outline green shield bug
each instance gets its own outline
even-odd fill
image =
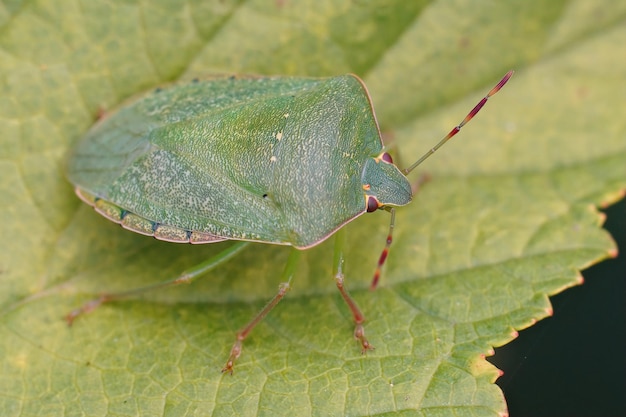
[[[465,119],[433,148],[408,168],[399,170],[385,150],[369,95],[363,82],[353,74],[321,79],[280,77],[271,78],[233,77],[194,82],[158,89],[101,119],[69,153],[67,175],[79,197],[107,218],[132,231],[170,242],[200,244],[232,240],[241,241],[175,279],[149,287],[154,288],[190,281],[230,258],[251,241],[294,246],[286,266],[279,292],[253,320],[239,332],[223,372],[231,372],[242,349],[242,342],[257,323],[282,299],[289,287],[300,251],[317,245],[339,230],[335,246],[334,269],[336,284],[352,312],[355,323],[354,337],[360,342],[363,352],[373,348],[365,337],[363,326],[364,316],[344,287],[343,272],[342,226],[364,213],[385,210],[391,213],[389,233],[370,287],[376,286],[391,243],[396,207],[409,204],[414,194],[406,176],[460,130],[512,76],[512,70],[472,109]],[[145,288],[122,293],[106,294],[71,312],[66,318],[69,324],[79,315],[92,310],[102,303],[127,297]]]

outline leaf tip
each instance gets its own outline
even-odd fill
[[[626,188],[623,188],[613,193],[606,197],[599,203],[599,207],[602,209],[606,209],[613,204],[617,203],[616,202],[621,200],[626,197]]]

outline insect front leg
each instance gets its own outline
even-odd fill
[[[383,250],[379,258],[372,281],[370,285],[370,290],[375,290],[377,287],[380,279],[382,268],[387,258],[393,239],[393,232],[395,225],[395,209],[389,207],[384,209],[389,211],[391,216],[390,221],[389,230],[386,238],[386,242]],[[415,182],[411,183],[412,195],[414,196],[424,184],[430,180],[430,176],[427,174],[422,174]]]
[[[346,290],[344,283],[344,275],[343,270],[345,241],[345,233],[344,229],[340,229],[336,234],[335,240],[334,259],[334,276],[337,287],[344,300],[352,312],[355,324],[354,336],[360,343],[362,347],[362,353],[364,353],[368,350],[373,350],[374,348],[365,337],[364,326],[365,318],[359,307]]]
[[[248,242],[237,242],[214,256],[190,269],[186,270],[176,278],[150,285],[126,291],[115,293],[105,293],[94,299],[89,301],[65,316],[66,323],[71,326],[76,318],[84,314],[91,312],[103,304],[108,302],[124,300],[146,292],[180,284],[192,282],[214,268],[230,259],[238,253],[250,243]]]
[[[279,291],[251,321],[236,334],[236,340],[231,349],[230,355],[225,366],[221,369],[223,373],[227,372],[232,375],[235,361],[241,355],[243,342],[255,326],[261,322],[266,315],[276,306],[285,295],[290,288],[291,281],[300,256],[300,251],[294,248],[291,252],[284,271],[282,275],[282,282],[279,286]]]

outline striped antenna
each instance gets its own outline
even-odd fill
[[[450,139],[458,133],[464,125],[468,123],[482,108],[486,103],[490,97],[494,95],[506,84],[513,74],[515,72],[511,70],[503,77],[497,85],[493,87],[485,97],[471,110],[460,124],[456,126],[441,140],[432,148],[408,168],[401,171],[406,175],[416,168],[420,164],[434,153]]]
[[[485,97],[479,101],[471,111],[467,115],[460,124],[456,126],[442,139],[432,148],[408,168],[402,170],[404,176],[408,174],[434,153],[450,139],[458,133],[464,125],[466,125],[483,107],[491,96],[495,95],[510,79],[514,72],[511,70],[501,79],[497,85],[493,87]],[[370,287],[371,291],[377,287],[380,277],[382,267],[386,261],[393,238],[392,238],[395,221],[395,209],[390,208],[391,216],[389,231],[387,237],[385,246],[380,256]]]

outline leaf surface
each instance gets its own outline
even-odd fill
[[[610,1],[496,2],[486,8],[481,1],[432,2],[250,1],[162,2],[5,2],[0,5],[0,231],[0,415],[116,415],[340,415],[505,416],[506,402],[495,382],[499,371],[483,358],[523,329],[552,313],[548,297],[581,282],[579,270],[616,253],[613,241],[601,228],[603,218],[595,208],[619,200],[626,185],[626,123],[623,114],[625,61],[616,54],[626,43],[626,6]],[[256,244],[194,284],[144,294],[140,299],[105,305],[68,328],[61,317],[101,292],[125,290],[172,278],[232,243],[197,246],[169,244],[130,233],[103,219],[75,198],[63,174],[63,155],[100,115],[137,93],[174,80],[223,73],[324,76],[353,72],[363,77],[370,90],[382,129],[401,166],[410,164],[464,117],[468,110],[511,68],[518,71],[509,83],[453,141],[418,170],[432,176],[409,207],[398,210],[395,238],[379,291],[366,291],[389,226],[386,212],[363,216],[348,226],[347,285],[365,313],[367,336],[377,349],[363,356],[352,337],[351,314],[336,290],[332,275],[333,239],[303,253],[290,294],[249,336],[233,376],[220,374],[236,332],[276,291],[290,249]]]

